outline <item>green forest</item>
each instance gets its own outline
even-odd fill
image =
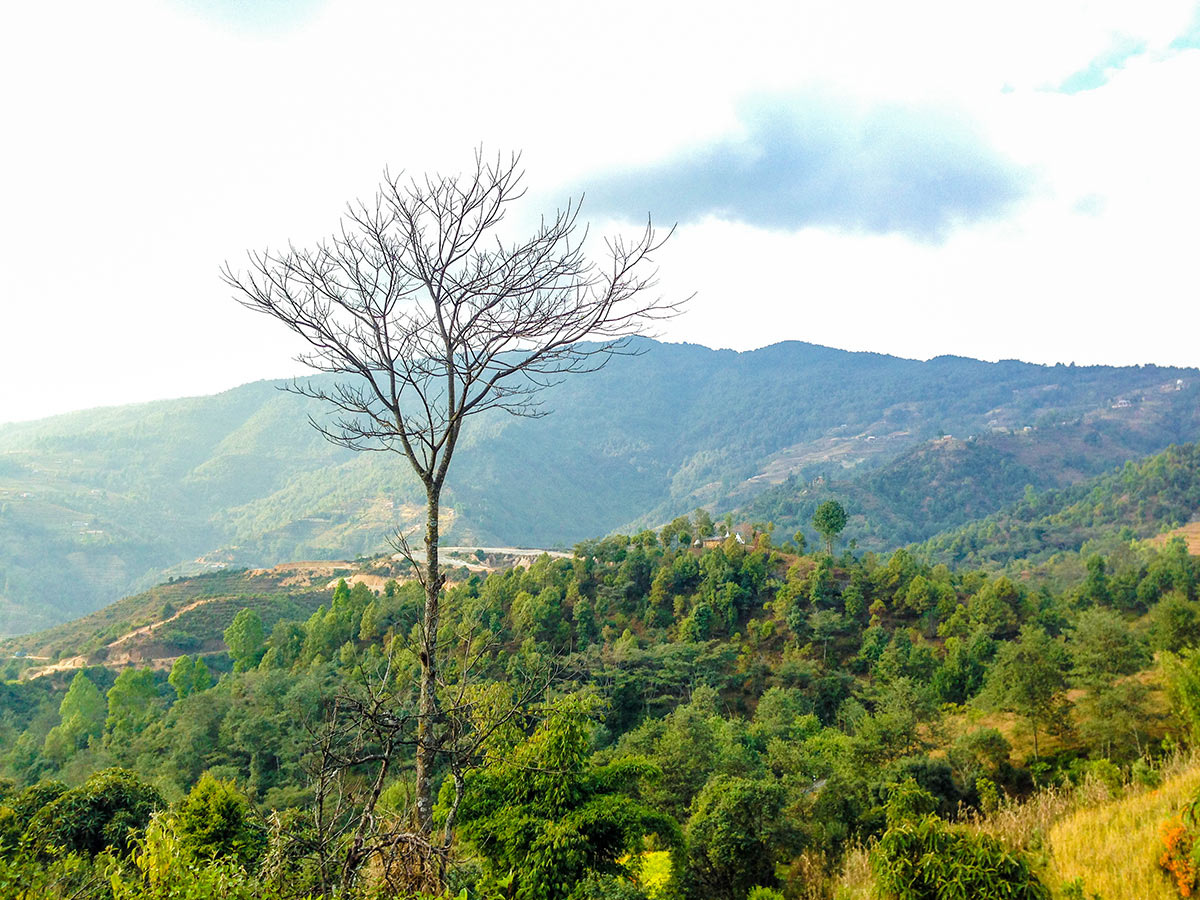
[[[1200,828],[1192,750],[1200,736],[1200,562],[1183,537],[1155,537],[1193,517],[1200,502],[1200,450],[1182,445],[1071,490],[1030,492],[1006,511],[923,544],[880,553],[850,545],[857,510],[849,496],[823,501],[793,533],[768,520],[743,523],[698,509],[661,527],[578,542],[570,555],[486,573],[448,572],[439,685],[441,727],[432,829],[417,828],[412,815],[421,588],[404,565],[386,556],[359,561],[387,578],[378,591],[347,576],[330,591],[273,583],[269,592],[239,593],[254,582],[235,572],[175,581],[126,604],[105,633],[78,624],[9,643],[0,740],[0,895],[25,898],[420,897],[652,900],[891,897],[1117,897],[1116,886],[1070,867],[1068,838],[1090,812],[1187,794],[1176,807],[1139,814],[1153,828],[1152,845],[1139,860],[1159,889],[1189,896],[1198,880],[1190,849]],[[192,597],[222,598],[164,626],[153,664],[113,665],[109,640],[139,621],[170,619]],[[79,663],[30,678],[39,654],[66,661],[82,653]]]

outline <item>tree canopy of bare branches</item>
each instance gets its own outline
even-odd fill
[[[329,404],[332,421],[313,423],[327,439],[355,450],[385,450],[402,454],[419,478],[427,496],[424,560],[412,560],[426,594],[419,630],[421,675],[416,754],[416,816],[425,834],[432,830],[432,772],[445,724],[436,697],[442,577],[438,563],[439,505],[448,470],[466,418],[493,408],[522,416],[544,415],[538,392],[569,375],[598,370],[614,355],[629,351],[629,338],[679,311],[680,305],[655,296],[653,255],[664,241],[649,222],[636,239],[609,239],[602,263],[588,257],[583,247],[587,233],[577,202],[570,201],[523,240],[507,240],[499,229],[511,204],[525,195],[519,154],[489,162],[477,152],[473,169],[463,175],[408,178],[386,174],[374,201],[351,203],[337,233],[313,247],[251,253],[244,271],[225,265],[221,275],[243,305],[278,319],[308,343],[301,360],[318,371],[344,376],[329,387],[323,382],[295,383],[292,389]]]

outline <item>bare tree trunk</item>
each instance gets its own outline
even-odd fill
[[[440,595],[442,584],[438,551],[440,489],[430,485],[427,489],[427,517],[425,541],[426,553],[424,580],[426,593],[420,653],[421,673],[415,780],[417,823],[421,832],[426,835],[432,833],[432,771],[437,757],[437,703],[436,688],[437,643],[440,614]]]

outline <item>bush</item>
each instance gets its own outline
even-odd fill
[[[1200,793],[1183,809],[1180,815],[1163,823],[1159,828],[1164,847],[1158,863],[1168,874],[1182,897],[1191,897],[1200,886],[1200,849],[1197,845],[1197,837],[1200,832]]]
[[[252,871],[266,850],[266,829],[256,818],[250,803],[232,782],[218,780],[206,772],[180,805],[173,820],[180,847],[197,859],[221,859],[231,861]]]
[[[881,895],[892,900],[946,900],[963,897],[985,900],[989,898],[1010,898],[1014,900],[1049,900],[1050,892],[1031,871],[1026,861],[989,836],[951,825],[931,814],[937,799],[922,790],[911,780],[893,789],[888,801],[888,828],[871,854],[871,863]]]
[[[132,859],[138,871],[134,878],[112,878],[113,900],[247,900],[264,900],[281,895],[266,888],[231,860],[213,859],[203,860],[194,858],[182,844],[172,825],[160,814],[152,818],[145,830],[144,836],[133,841]]]
[[[35,855],[47,856],[62,852],[93,855],[110,846],[126,853],[133,833],[145,827],[155,809],[163,805],[161,793],[128,770],[113,768],[96,773],[80,786],[67,791],[40,809],[34,816],[22,839],[23,845]]]

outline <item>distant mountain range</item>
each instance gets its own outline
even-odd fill
[[[1032,489],[1060,488],[1177,443],[1200,439],[1200,371],[1191,368],[1046,366],[945,357],[923,362],[788,342],[746,353],[642,341],[640,355],[615,359],[605,370],[553,387],[544,398],[553,415],[533,420],[489,414],[471,422],[452,465],[445,505],[448,540],[525,546],[564,546],[612,531],[654,526],[701,505],[790,527],[803,527],[820,497],[842,497],[853,515],[845,536],[879,548],[920,540],[1000,509]],[[169,576],[300,559],[338,559],[378,552],[390,531],[418,521],[422,493],[401,459],[385,453],[355,454],[322,441],[306,420],[323,412],[313,401],[279,390],[283,382],[258,382],[213,396],[95,410],[0,427],[0,634],[24,632],[76,617]]]

